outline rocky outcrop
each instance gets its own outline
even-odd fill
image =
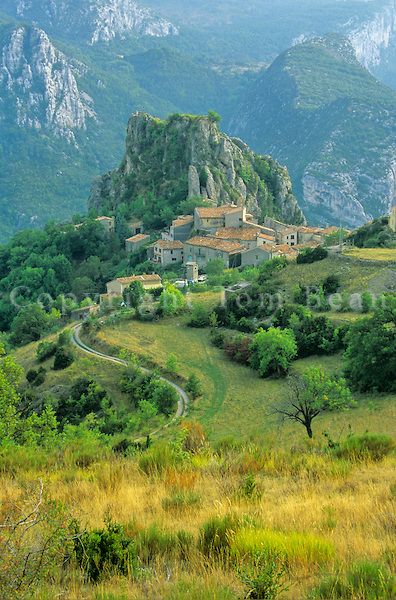
[[[40,29],[21,25],[11,30],[0,52],[0,114],[4,120],[13,121],[20,127],[48,130],[73,142],[75,138],[74,131],[86,128],[87,120],[95,118],[92,99],[78,88],[77,79],[86,68],[80,63],[72,62],[52,44],[45,32]]]
[[[16,0],[5,0],[7,6],[17,17],[34,21],[41,27],[50,32],[70,37],[79,41],[83,39],[92,44],[100,42],[107,42],[117,37],[125,37],[130,34],[141,36],[164,37],[177,34],[179,29],[166,20],[156,16],[151,10],[142,6],[134,0]]]
[[[357,58],[366,68],[370,69],[379,65],[384,56],[384,54],[394,41],[396,30],[396,0],[389,0],[386,4],[379,9],[370,19],[356,26],[353,26],[352,31],[349,30],[347,34],[350,41],[355,50]],[[344,29],[350,29],[351,25],[348,23]]]
[[[234,140],[219,131],[217,124],[207,117],[197,117],[182,115],[172,117],[167,121],[162,121],[144,113],[135,113],[128,124],[125,157],[119,169],[107,174],[94,184],[89,204],[98,208],[105,205],[114,209],[121,203],[133,204],[137,198],[142,198],[149,193],[169,203],[175,210],[182,200],[200,195],[214,204],[235,203],[246,206],[259,220],[265,215],[278,217],[290,222],[301,223],[305,219],[292,192],[291,181],[287,171],[271,158],[254,154],[246,145],[236,144]]]

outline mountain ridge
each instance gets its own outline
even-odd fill
[[[269,153],[288,167],[295,183],[297,195],[301,201],[308,217],[317,222],[326,223],[341,219],[345,225],[353,227],[387,212],[396,201],[396,181],[395,177],[396,147],[394,135],[396,131],[396,93],[379,82],[358,62],[348,41],[338,36],[327,36],[295,46],[278,57],[268,70],[264,71],[250,90],[230,126],[231,133],[244,137],[255,150]],[[281,107],[277,98],[283,98]]]

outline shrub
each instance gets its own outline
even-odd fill
[[[204,328],[210,326],[210,313],[204,305],[200,304],[195,304],[193,307],[190,318],[188,322],[188,326],[196,328]]]
[[[298,254],[297,259],[297,264],[309,264],[314,262],[323,260],[328,257],[328,251],[320,246],[316,248],[307,248],[303,250]]]
[[[54,366],[53,365],[54,370],[63,370],[69,367],[73,363],[74,359],[73,355],[71,351],[61,346],[58,346],[55,353]]]
[[[258,486],[257,482],[253,473],[248,473],[242,482],[239,488],[239,495],[248,499],[261,497],[261,493]]]
[[[195,374],[191,374],[188,379],[185,389],[188,394],[190,394],[191,398],[194,400],[202,395],[203,392],[201,383],[197,376]]]
[[[381,434],[372,434],[366,433],[360,436],[350,436],[335,449],[335,453],[339,457],[354,461],[363,461],[367,460],[374,461],[380,461],[392,452],[396,445],[395,441],[389,436]]]
[[[229,555],[233,539],[240,525],[240,521],[235,515],[227,515],[223,517],[213,517],[202,526],[200,530],[198,546],[201,552],[207,556],[218,558],[225,558]]]
[[[52,357],[55,353],[57,348],[56,344],[52,342],[42,342],[38,345],[36,353],[37,359],[39,362],[43,362],[48,359]]]
[[[246,598],[253,600],[276,600],[282,592],[287,590],[283,582],[286,571],[284,560],[281,556],[277,554],[269,555],[265,553],[258,552],[248,564],[238,568],[237,571],[240,578],[247,588]]]
[[[387,568],[380,564],[371,562],[360,562],[352,567],[344,576],[337,575],[327,577],[318,587],[314,589],[310,598],[320,600],[354,600],[358,598],[360,600],[389,600],[395,597],[396,591],[396,579],[391,574]]]
[[[332,559],[335,553],[333,545],[330,541],[322,537],[307,533],[289,532],[289,533],[271,530],[253,529],[244,528],[237,533],[232,543],[232,551],[238,558],[249,554],[253,556],[258,552],[264,552],[270,555],[282,555],[289,563],[302,563],[307,565],[322,564],[326,563]]]
[[[136,545],[135,541],[128,536],[121,525],[113,523],[109,521],[104,529],[96,529],[91,531],[78,534],[75,541],[75,552],[78,563],[84,572],[88,580],[95,582],[114,574],[126,576],[130,576],[137,573],[138,568],[137,559]]]
[[[224,343],[224,349],[227,356],[233,360],[242,364],[248,365],[250,361],[251,357],[251,350],[250,348],[252,339],[250,337],[242,335],[237,335],[237,336],[228,338]]]
[[[340,279],[338,275],[329,275],[323,282],[322,286],[325,294],[335,294],[338,290],[340,287]]]
[[[26,378],[29,383],[34,386],[38,387],[44,383],[45,381],[46,375],[46,371],[42,366],[38,371],[34,369],[30,369],[26,374]]]
[[[272,375],[281,376],[286,374],[290,366],[291,362],[297,355],[297,344],[293,332],[287,328],[283,330],[271,327],[268,331],[262,329],[254,336],[253,341],[250,346],[251,354],[251,366],[258,371],[263,378]]]

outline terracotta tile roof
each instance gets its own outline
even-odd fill
[[[237,243],[219,239],[212,237],[204,237],[196,236],[186,241],[185,244],[200,247],[204,247],[226,252],[230,254],[240,252],[244,250],[244,249],[241,245]]]
[[[258,237],[269,241],[275,241],[275,236],[269,235],[264,233],[260,233]]]
[[[158,247],[164,250],[184,249],[183,248],[183,243],[179,241],[166,240],[160,239],[154,243],[154,247]]]
[[[187,215],[185,216],[181,216],[176,219],[172,221],[172,226],[176,227],[185,225],[193,222],[194,221],[194,217],[191,215]]]
[[[298,231],[302,233],[323,234],[323,229],[319,227],[314,227],[300,226],[299,228],[298,226]]]
[[[282,244],[284,245],[275,245],[273,248],[273,252],[278,252],[282,254],[289,254],[287,255],[295,254],[299,250],[295,250],[295,246],[290,246],[286,244]]]
[[[232,205],[221,205],[223,206],[211,207],[200,207],[196,208],[197,214],[202,218],[216,218],[221,217],[229,213],[242,210],[243,207],[240,207]]]
[[[109,218],[111,217],[103,216],[101,216],[96,218],[96,221],[113,221],[113,217]]]
[[[137,234],[125,240],[128,242],[132,242],[133,243],[145,240],[150,238],[150,236],[146,234]]]
[[[290,226],[282,230],[281,233],[283,235],[287,235],[291,234],[296,233],[301,230],[299,229],[301,228],[295,227]]]
[[[139,281],[143,283],[146,282],[158,283],[162,283],[161,277],[157,274],[143,274],[141,275],[132,275],[134,276],[116,278],[115,282],[116,281],[124,285],[127,284],[131,283],[135,281]]]
[[[244,240],[248,241],[257,239],[259,232],[252,228],[234,228],[230,227],[228,228],[222,228],[218,229],[215,233],[215,237],[220,239],[229,240]]]

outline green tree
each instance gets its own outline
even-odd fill
[[[326,374],[321,368],[312,367],[301,375],[293,375],[289,377],[289,399],[282,404],[275,407],[275,413],[279,414],[284,420],[288,420],[302,424],[305,428],[309,438],[313,438],[312,424],[313,420],[321,414],[327,411],[343,410],[352,405],[352,395],[344,379]]]
[[[164,381],[158,380],[153,383],[151,392],[151,396],[148,400],[154,404],[158,409],[158,411],[166,415],[167,416],[171,415],[174,410],[178,400],[178,395],[176,391],[173,386]]]
[[[26,344],[32,341],[38,340],[48,331],[50,320],[45,311],[37,304],[30,304],[20,310],[13,320],[11,326],[11,339],[14,344]]]
[[[134,281],[123,293],[123,298],[126,304],[130,306],[135,309],[138,309],[142,302],[145,292],[143,285],[140,281]]]
[[[170,316],[177,314],[182,311],[185,306],[185,300],[184,296],[181,291],[171,284],[167,284],[160,296],[159,302],[160,306],[160,310],[163,315]]]
[[[396,297],[386,296],[384,308],[377,308],[372,318],[366,318],[352,324],[346,338],[347,346],[345,354],[345,375],[353,388],[362,392],[372,391],[387,392],[396,392]]]
[[[266,331],[261,328],[254,337],[250,346],[251,354],[251,366],[258,371],[263,378],[272,375],[279,377],[287,373],[292,361],[297,355],[297,344],[293,332],[288,329],[282,330],[278,328],[271,327]]]

